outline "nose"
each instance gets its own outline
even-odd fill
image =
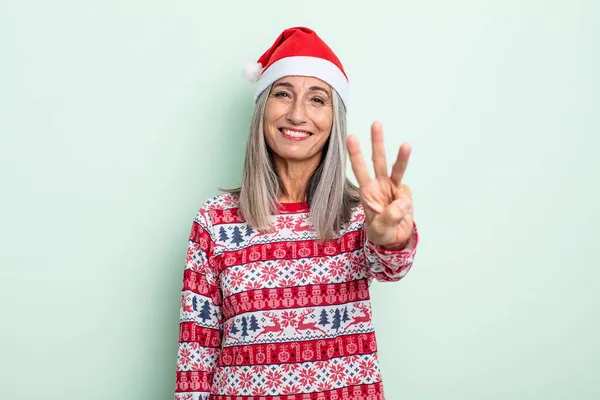
[[[291,104],[290,109],[287,115],[287,120],[292,123],[296,125],[302,124],[302,123],[306,122],[306,112],[304,102],[298,99],[294,99],[294,100]]]

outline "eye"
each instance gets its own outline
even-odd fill
[[[273,96],[278,97],[289,97],[289,94],[286,92],[285,92],[281,91],[283,92],[278,92]]]
[[[324,100],[318,97],[316,97],[311,100],[321,104],[325,104]]]

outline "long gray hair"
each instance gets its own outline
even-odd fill
[[[359,192],[357,187],[346,178],[346,108],[336,91],[332,89],[333,121],[331,134],[326,143],[320,163],[308,181],[306,189],[307,198],[310,208],[310,219],[319,239],[326,240],[335,237],[343,222],[348,224],[353,208],[359,203]],[[249,225],[260,231],[270,231],[269,216],[277,212],[279,204],[278,195],[285,194],[285,189],[273,165],[273,155],[264,138],[263,129],[264,112],[268,96],[271,90],[271,85],[258,96],[250,127],[241,187],[233,189],[218,189],[239,196],[239,207],[240,213]]]

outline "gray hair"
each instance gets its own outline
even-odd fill
[[[359,192],[357,187],[346,178],[346,140],[347,136],[346,125],[346,108],[338,93],[332,89],[333,121],[331,133],[325,145],[321,161],[307,183],[306,192],[310,210],[310,219],[320,240],[332,239],[344,223],[348,223],[353,209],[359,202]],[[272,86],[268,86],[257,98],[249,132],[241,188],[219,190],[239,196],[239,207],[240,213],[249,225],[260,231],[270,231],[269,216],[277,212],[279,204],[278,196],[285,193],[285,189],[273,165],[272,152],[265,142],[263,124],[265,106]]]

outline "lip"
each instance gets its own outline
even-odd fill
[[[283,137],[289,140],[297,141],[301,141],[309,139],[312,135],[312,133],[308,131],[292,128],[284,127],[280,127],[279,130]],[[310,135],[306,137],[292,137],[287,135],[282,131],[285,129],[300,132],[308,133]]]
[[[284,129],[290,130],[293,131],[306,133],[313,134],[309,131],[308,131],[300,129],[289,127],[283,126],[285,127],[280,127],[278,128],[280,131]]]

